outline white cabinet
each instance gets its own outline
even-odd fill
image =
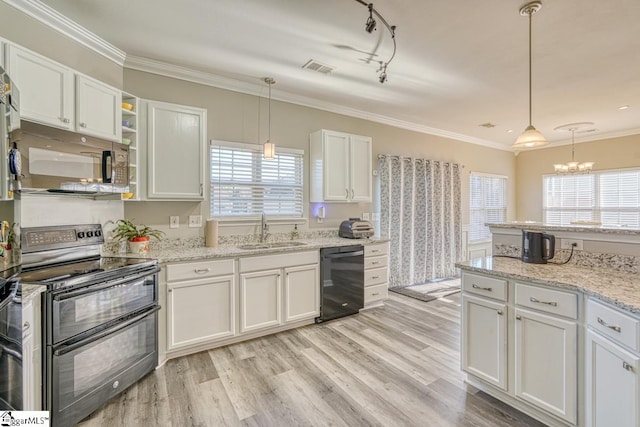
[[[364,246],[365,255],[364,286],[364,304],[366,308],[379,305],[388,297],[388,243],[377,243]]]
[[[76,125],[78,132],[88,135],[118,142],[121,142],[122,128],[122,121],[121,106],[122,96],[120,91],[96,80],[80,75],[76,76]]]
[[[42,370],[40,316],[41,305],[38,296],[22,306],[22,321],[23,325],[22,350],[23,398],[23,404],[24,410],[32,411],[41,410],[42,404]]]
[[[507,309],[506,304],[497,302],[484,298],[469,295],[465,293],[462,298],[462,323],[461,362],[463,370],[503,390],[507,390]]]
[[[349,202],[372,202],[372,138],[328,130],[320,130],[310,135],[310,161],[311,169],[310,202],[332,201]]]
[[[575,425],[577,414],[577,322],[522,309],[515,309],[516,322],[515,335],[515,395],[520,398],[568,421]]]
[[[586,424],[590,427],[640,427],[640,319],[621,312],[616,308],[592,299],[587,300],[586,367]]]
[[[199,344],[211,343],[221,339],[235,336],[235,305],[236,286],[234,260],[219,260],[174,264],[167,265],[167,349],[170,351]]]
[[[121,114],[122,120],[122,126],[121,130],[122,138],[122,143],[129,146],[129,190],[130,194],[126,196],[122,196],[124,200],[143,200],[147,195],[143,193],[144,187],[143,160],[143,152],[145,147],[139,131],[142,127],[141,122],[140,100],[133,95],[126,93],[122,93],[121,97],[122,101],[122,110]],[[123,104],[128,104],[127,109]]]
[[[147,198],[152,199],[185,200],[204,200],[206,129],[206,110],[200,108],[190,107],[154,101],[148,101],[147,106],[147,142],[148,146],[147,175]]]
[[[271,270],[249,273],[242,273],[240,276],[240,332],[243,333],[280,325],[281,321],[281,289],[282,277],[280,268]]]
[[[294,267],[284,268],[284,322],[288,322],[305,319],[319,317],[319,267],[317,264]]]
[[[47,125],[67,130],[75,130],[74,75],[72,70],[45,57],[13,45],[8,45],[7,50],[8,55],[7,71],[19,89],[21,101],[20,110],[21,118]]]

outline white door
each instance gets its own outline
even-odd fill
[[[41,56],[9,44],[8,49],[8,67],[7,71],[20,91],[20,118],[68,130],[74,130],[74,75],[72,70]]]
[[[324,200],[329,201],[347,201],[350,197],[349,170],[349,135],[343,133],[331,131],[323,131],[323,158],[324,166],[323,171],[324,187]]]
[[[235,332],[235,275],[172,283],[168,283],[167,306],[167,330],[168,350],[209,342],[222,338],[233,336]]]
[[[577,326],[574,322],[526,310],[516,309],[515,350],[515,392],[516,396],[536,406],[575,424],[577,413]]]
[[[284,309],[285,307],[284,321],[287,322],[311,318],[319,317],[319,296],[320,292],[319,281],[319,269],[317,264],[304,266],[285,268],[284,295]]]
[[[350,139],[350,200],[360,202],[372,202],[372,138],[354,135]]]
[[[461,362],[463,370],[503,390],[507,390],[507,309],[505,304],[463,294],[462,301],[462,323]]]
[[[147,198],[152,199],[167,199],[204,200],[204,186],[206,127],[206,110],[153,101],[148,101],[148,191]]]
[[[240,278],[240,332],[243,333],[266,328],[277,326],[281,324],[281,269],[269,270],[250,273],[241,273]]]
[[[76,80],[76,119],[77,131],[81,133],[117,142],[121,142],[122,129],[121,99],[121,92],[101,82],[79,75]]]
[[[594,427],[636,427],[640,426],[640,358],[616,345],[589,329],[587,333],[586,358],[586,390],[587,426]]]

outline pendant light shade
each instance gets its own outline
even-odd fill
[[[511,147],[521,149],[532,148],[546,145],[549,143],[546,139],[532,124],[532,18],[533,14],[540,10],[542,6],[541,1],[533,1],[523,6],[520,10],[520,14],[529,18],[529,125]]]
[[[276,81],[272,78],[268,77],[263,80],[269,85],[269,91],[268,114],[268,137],[267,141],[263,145],[263,155],[264,159],[275,159],[275,144],[271,140],[271,87]]]

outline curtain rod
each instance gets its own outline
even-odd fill
[[[388,158],[408,161],[417,160],[423,160],[437,162],[441,162],[446,165],[458,165],[463,168],[465,168],[465,164],[460,164],[453,162],[447,162],[438,160],[424,159],[419,159],[412,157],[408,157],[396,155],[382,154],[378,154],[377,157],[379,159]]]

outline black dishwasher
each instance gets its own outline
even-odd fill
[[[364,307],[364,248],[360,245],[326,248],[320,249],[321,267],[320,275],[321,289],[321,302],[320,317],[316,318],[317,323],[357,313]]]

